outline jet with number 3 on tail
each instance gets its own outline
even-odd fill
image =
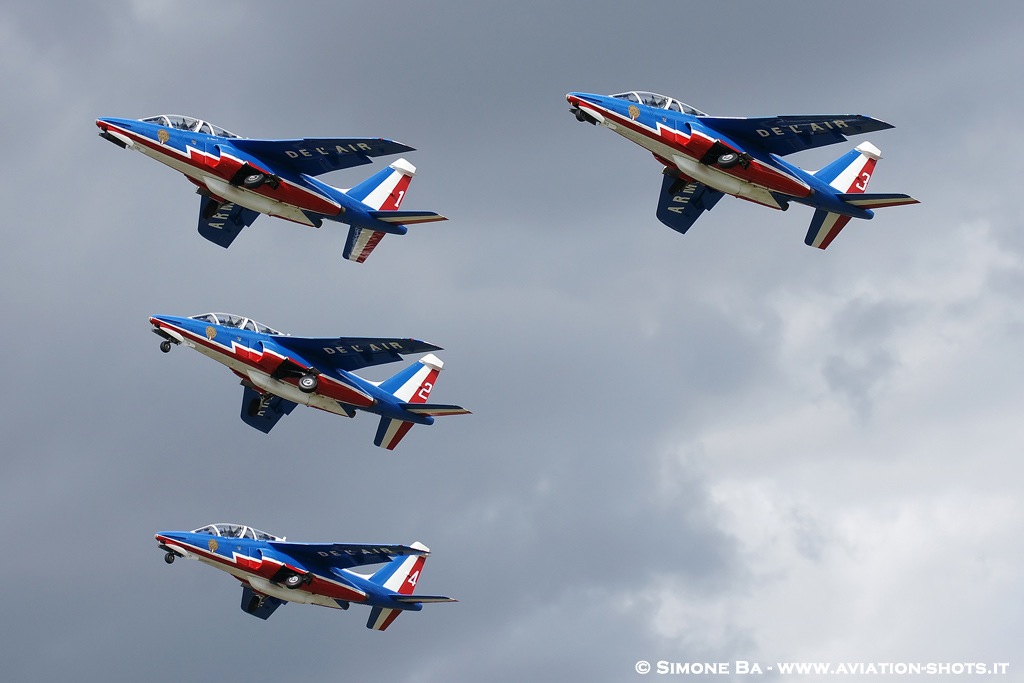
[[[408,224],[447,220],[444,216],[428,211],[407,211],[400,208],[416,168],[403,158],[346,191],[324,183],[316,177],[328,172],[371,163],[373,157],[403,153],[414,150],[407,145],[383,138],[246,139],[206,122],[188,116],[162,115],[143,119],[100,118],[96,122],[102,137],[121,147],[134,149],[184,174],[201,195],[198,230],[203,237],[226,249],[244,228],[252,224],[261,213],[318,228],[327,220],[348,224],[350,228],[343,255],[348,260],[363,262],[386,234],[406,234]]]
[[[815,210],[804,243],[825,250],[851,218],[871,219],[873,209],[918,203],[906,194],[866,193],[867,186],[882,153],[867,141],[812,174],[780,158],[800,151],[847,141],[847,137],[891,128],[891,124],[861,115],[802,115],[753,118],[713,117],[670,97],[641,91],[609,96],[575,92],[566,95],[571,111],[579,121],[602,125],[650,151],[665,170],[656,217],[667,226],[683,234],[725,194],[784,211],[791,202],[806,204]]]
[[[414,339],[400,338],[337,337],[317,338],[286,335],[246,317],[222,313],[210,313],[191,317],[155,316],[149,318],[154,332],[163,338],[159,348],[166,353],[175,345],[183,344],[229,367],[241,380],[243,391],[240,417],[246,424],[267,433],[299,404],[353,418],[358,410],[380,415],[374,444],[392,451],[415,424],[431,425],[436,416],[466,414],[470,412],[459,406],[427,402],[444,363],[431,353],[441,347]],[[353,374],[356,369],[399,361],[405,354],[428,354],[386,380],[375,383]]]
[[[417,542],[410,545],[334,543],[294,543],[244,525],[222,523],[209,525],[193,531],[164,531],[154,535],[167,563],[171,564],[179,557],[194,559],[231,574],[242,583],[241,610],[266,621],[279,606],[289,602],[316,605],[345,610],[353,603],[371,606],[367,628],[383,631],[404,611],[421,611],[423,603],[456,602],[448,596],[413,595],[430,549]],[[357,573],[356,568],[376,564],[384,565],[371,574]]]

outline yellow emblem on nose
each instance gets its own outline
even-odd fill
[[[216,329],[212,326],[208,326],[205,331],[206,337],[212,341],[215,337],[217,333]]]
[[[631,119],[631,120],[635,120],[640,116],[640,111],[638,107],[634,105],[630,105],[628,109],[628,113]]]
[[[208,543],[208,547],[211,552],[216,552],[218,547],[218,543],[215,539],[211,539]]]
[[[164,129],[160,129],[157,135],[158,139],[162,144],[166,144],[169,139],[169,135],[168,131]]]

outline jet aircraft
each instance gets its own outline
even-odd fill
[[[450,596],[412,595],[420,579],[429,548],[417,542],[410,545],[330,543],[293,543],[245,525],[218,523],[190,531],[164,531],[154,535],[169,565],[179,557],[194,559],[231,574],[242,583],[241,610],[266,621],[279,606],[289,602],[318,605],[346,611],[351,603],[365,604],[371,607],[367,628],[383,631],[404,611],[421,611],[423,603],[456,602]],[[370,574],[357,573],[354,568],[383,563],[381,568]]]
[[[891,128],[891,124],[861,115],[810,115],[751,118],[713,117],[670,97],[649,92],[637,91],[608,96],[577,92],[567,94],[570,110],[579,121],[602,125],[650,151],[665,170],[657,211],[658,219],[672,229],[684,234],[703,212],[711,210],[724,193],[776,209],[786,210],[791,202],[803,203],[816,209],[805,239],[805,244],[825,250],[851,218],[872,219],[872,209],[918,203],[906,194],[869,194],[865,192],[881,152],[867,141],[818,171],[810,174],[780,157],[807,149],[843,142],[850,136]]]
[[[243,316],[223,313],[209,313],[190,317],[156,316],[149,318],[154,332],[163,338],[159,348],[166,353],[176,344],[183,344],[227,366],[239,377],[244,388],[240,416],[245,423],[265,433],[300,404],[352,418],[360,410],[380,415],[374,444],[392,451],[414,424],[433,424],[435,416],[466,414],[470,412],[459,406],[427,402],[443,364],[431,351],[441,350],[438,346],[414,339],[345,337],[319,338],[290,336]],[[429,353],[383,382],[373,382],[351,374],[359,368],[400,361],[403,355]]]
[[[244,138],[199,119],[176,115],[161,115],[143,119],[101,118],[96,121],[101,137],[121,147],[134,149],[184,174],[201,195],[198,230],[203,237],[225,248],[262,213],[319,228],[325,219],[348,224],[350,228],[343,254],[346,259],[362,263],[386,234],[406,234],[408,224],[447,220],[444,216],[428,211],[399,210],[416,168],[401,158],[351,189],[341,190],[318,180],[316,176],[332,171],[370,163],[372,157],[413,151],[408,145],[381,138],[343,138],[257,139]]]

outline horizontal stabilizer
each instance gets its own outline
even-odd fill
[[[395,601],[401,603],[440,603],[457,602],[457,600],[453,598],[445,596],[410,595],[396,595],[390,597]]]
[[[370,629],[382,631],[387,629],[401,613],[401,610],[388,608],[376,607],[372,607],[366,626]]]
[[[838,199],[847,203],[861,208],[872,209],[921,203],[919,201],[905,194],[891,193],[875,193],[871,194],[863,193],[852,193],[848,194],[839,194]]]
[[[395,211],[368,211],[370,216],[387,223],[396,224],[415,224],[448,220],[445,216],[429,211],[397,210]]]
[[[466,414],[470,414],[470,411],[459,406],[443,404],[415,403],[401,403],[401,408],[416,414],[436,416]]]
[[[350,228],[343,254],[343,258],[359,263],[363,263],[387,233],[358,227],[353,225]]]
[[[829,212],[819,208],[814,214],[805,239],[805,244],[824,250],[832,242],[851,219],[850,216]]]

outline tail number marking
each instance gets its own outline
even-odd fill
[[[432,383],[428,382],[424,382],[424,383],[417,394],[418,398],[422,399],[423,401],[427,400],[431,392],[433,387]]]
[[[854,188],[861,192],[865,192],[869,181],[871,177],[871,173],[864,171],[866,172],[861,173],[857,180],[854,184]]]

